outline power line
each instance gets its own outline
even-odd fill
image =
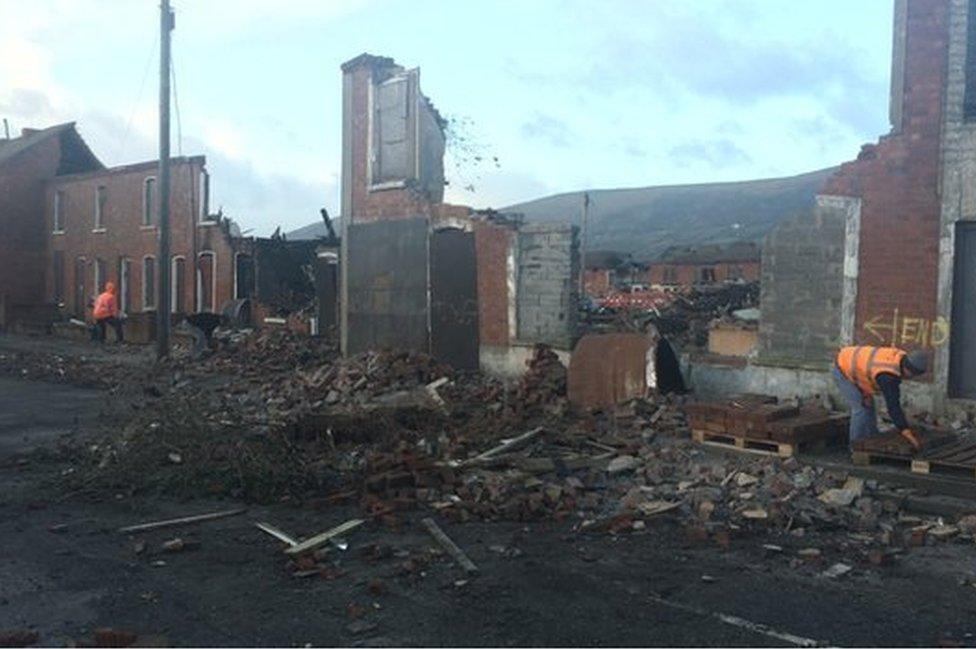
[[[171,57],[170,66],[172,82],[173,98],[175,108],[177,127],[177,143],[178,155],[182,158],[182,137],[181,118],[179,102],[176,79],[175,62],[175,57]]]
[[[157,34],[150,49],[145,66],[137,97],[132,107],[117,153],[117,158],[121,159],[126,144],[133,120],[144,90],[148,73],[159,43],[159,35]]]

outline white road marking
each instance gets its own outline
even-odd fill
[[[656,603],[676,609],[715,619],[723,623],[745,629],[752,632],[786,642],[799,647],[816,647],[821,645],[818,641],[777,630],[764,624],[753,622],[740,617],[721,613],[713,612],[691,605],[668,600],[655,595],[649,595],[649,599]]]

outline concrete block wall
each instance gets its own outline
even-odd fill
[[[768,358],[828,361],[841,343],[841,320],[843,296],[843,276],[846,212],[818,204],[811,212],[801,213],[782,223],[766,236],[763,248],[761,292],[760,355]]]
[[[539,342],[565,349],[571,348],[576,338],[579,277],[579,251],[578,228],[567,224],[526,224],[518,232],[518,251],[517,330],[518,340],[522,342]]]

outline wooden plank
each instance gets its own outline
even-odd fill
[[[231,510],[227,510],[203,514],[160,521],[145,523],[121,528],[117,531],[121,533],[130,533],[147,531],[213,520],[242,514],[246,512],[247,508],[239,508]]]
[[[478,568],[456,544],[443,531],[432,518],[423,518],[422,523],[430,534],[447,553],[469,574],[474,574],[478,572]]]
[[[350,531],[362,525],[365,521],[361,519],[352,519],[327,531],[285,549],[285,553],[289,555],[295,555],[315,549],[326,543],[333,538]]]
[[[267,523],[261,522],[255,522],[255,526],[259,529],[274,537],[290,546],[294,546],[298,544],[297,540],[291,537],[281,530]]]
[[[528,443],[544,431],[544,427],[537,427],[517,437],[510,439],[487,451],[473,458],[460,462],[458,466],[467,466],[488,460],[495,456],[512,451]]]

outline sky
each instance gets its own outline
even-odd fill
[[[448,144],[446,201],[493,208],[573,190],[740,180],[790,175],[830,166],[855,157],[861,145],[887,132],[893,0],[463,0],[172,0],[176,16],[173,44],[175,82],[173,154],[207,155],[213,203],[251,234],[267,235],[280,225],[285,232],[318,220],[320,206],[338,214],[341,149],[341,64],[363,52],[392,57],[403,66],[421,68],[421,89],[457,127],[457,145]],[[157,0],[0,0],[0,117],[9,120],[12,132],[73,120],[98,157],[108,166],[150,160],[157,156],[159,41]]]

